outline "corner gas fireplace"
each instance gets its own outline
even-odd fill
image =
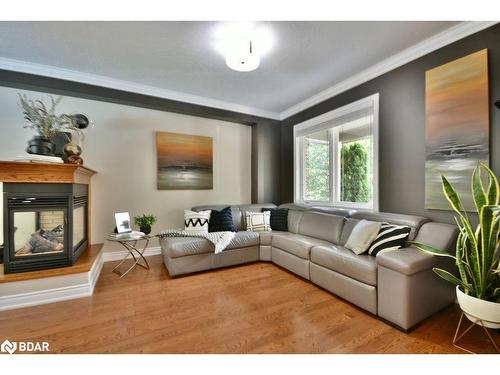
[[[12,273],[30,271],[69,266],[73,265],[88,245],[88,185],[82,184],[54,183],[4,183],[3,189],[4,193],[4,273]]]

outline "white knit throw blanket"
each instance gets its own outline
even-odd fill
[[[221,253],[229,244],[233,239],[236,233],[228,231],[217,232],[201,233],[194,233],[189,231],[181,230],[166,230],[161,232],[156,236],[160,238],[165,237],[184,237],[205,238],[213,244],[215,248],[215,254]]]

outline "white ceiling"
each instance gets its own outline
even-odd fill
[[[38,73],[56,76],[59,69],[59,78],[70,78],[111,87],[116,85],[154,95],[277,118],[292,107],[364,70],[445,30],[456,26],[457,22],[264,22],[275,40],[273,49],[262,58],[261,66],[253,72],[243,73],[233,71],[226,67],[223,56],[215,50],[215,33],[221,23],[215,22],[0,22],[0,68]]]

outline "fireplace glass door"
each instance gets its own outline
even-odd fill
[[[67,217],[66,209],[47,210],[49,209],[35,209],[28,211],[13,211],[13,244],[14,256],[17,257],[43,255],[55,254],[65,252],[65,236]]]

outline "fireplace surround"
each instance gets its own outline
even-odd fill
[[[91,191],[90,178],[95,172],[83,166],[63,164],[42,164],[0,161],[0,182],[3,182],[3,216],[4,220],[3,233],[4,240],[3,251],[4,274],[32,271],[69,266],[74,264],[78,258],[91,244],[90,233],[90,197]]]
[[[22,272],[68,266],[73,265],[78,258],[88,245],[88,194],[87,185],[77,184],[41,184],[19,183],[4,183],[4,235],[5,239],[4,254],[4,273]]]

